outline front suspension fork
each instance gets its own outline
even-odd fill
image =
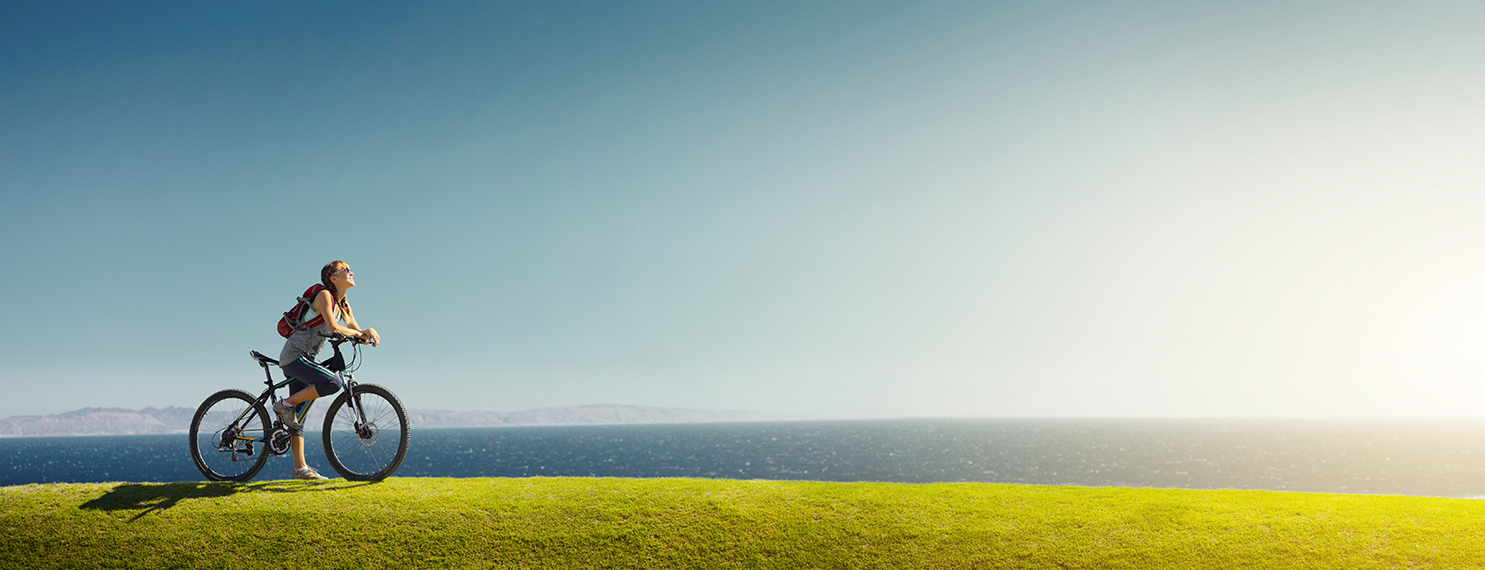
[[[346,387],[347,397],[347,404],[354,413],[355,420],[353,423],[353,428],[359,431],[361,427],[367,423],[366,417],[358,395],[355,391],[356,383],[352,380],[350,374],[344,375],[344,383]]]

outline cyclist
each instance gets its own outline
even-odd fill
[[[291,443],[294,464],[293,479],[321,480],[329,479],[307,465],[304,455],[304,440],[301,432],[302,426],[296,419],[297,414],[314,399],[333,394],[343,388],[339,377],[315,361],[326,340],[325,334],[339,334],[366,342],[376,346],[380,340],[376,330],[369,328],[362,329],[356,321],[345,294],[355,286],[354,274],[345,262],[336,259],[321,268],[321,283],[324,287],[311,302],[311,308],[316,314],[325,316],[321,325],[292,333],[280,353],[279,361],[286,377],[294,380],[289,386],[290,397],[274,402],[273,409],[282,422],[294,431]]]

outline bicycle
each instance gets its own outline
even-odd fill
[[[350,374],[360,368],[360,343],[343,335],[319,333],[329,338],[335,355],[321,364],[341,378],[344,388],[327,409],[322,428],[322,440],[327,459],[334,470],[347,480],[378,481],[392,475],[405,458],[409,445],[409,427],[404,406],[394,394],[380,385],[356,383]],[[211,395],[196,409],[190,428],[191,456],[198,470],[208,479],[214,481],[248,481],[261,470],[270,456],[278,456],[289,452],[291,438],[300,433],[284,424],[264,406],[277,398],[276,391],[293,381],[287,378],[275,383],[269,368],[281,363],[254,350],[249,353],[265,373],[267,389],[255,398],[244,390],[226,389]],[[352,341],[352,359],[348,365],[343,357],[340,344]],[[312,405],[301,405],[296,419],[302,424]]]

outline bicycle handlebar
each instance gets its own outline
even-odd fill
[[[331,333],[319,332],[319,336],[325,337],[331,341],[335,346],[347,342],[351,342],[357,344],[370,344],[366,339],[351,337],[337,333]]]

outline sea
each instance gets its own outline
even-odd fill
[[[1279,491],[1485,498],[1485,420],[1060,419],[897,419],[769,422],[473,428],[412,430],[410,452],[395,477],[662,477],[916,483],[962,482],[1195,489],[1250,489]],[[190,459],[185,434],[122,436],[0,438],[0,486],[64,482],[171,482],[204,480]],[[275,456],[257,479],[283,479],[291,475],[291,459]],[[330,476],[317,434],[311,433],[305,450],[311,465]]]

